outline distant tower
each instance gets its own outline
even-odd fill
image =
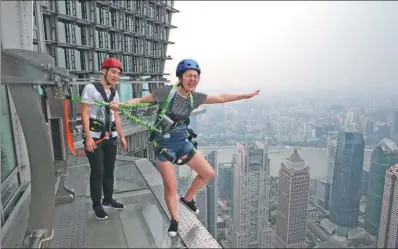
[[[385,182],[385,177],[386,173],[390,167],[398,163],[398,146],[392,141],[388,139],[382,139],[377,145],[373,151],[371,157],[371,165],[370,165],[368,190],[364,223],[364,227],[367,232],[374,236],[377,235],[380,222],[380,218],[382,206],[383,198],[383,194]]]
[[[398,164],[388,170],[385,176],[385,181],[383,198],[381,214],[380,224],[378,232],[378,237],[377,248],[398,248],[398,180]]]
[[[357,227],[359,212],[360,193],[365,143],[362,134],[357,132],[340,132],[338,136],[337,145],[336,158],[334,168],[330,208],[330,219],[336,226],[336,235],[347,237],[349,229]]]
[[[196,195],[195,201],[196,201],[197,208],[199,209],[198,219],[208,230],[207,222],[208,218],[207,207],[208,204],[207,199],[207,191],[206,186],[203,186]]]
[[[335,132],[330,132],[328,133],[327,144],[327,174],[326,178],[328,183],[331,185],[332,185],[333,179],[333,175],[335,162],[337,146],[337,142],[338,132],[334,131]]]
[[[227,222],[227,227],[229,231],[228,242],[229,246],[233,248],[270,248],[271,244],[271,232],[270,225],[268,221],[269,209],[270,176],[268,156],[266,145],[257,141],[256,146],[248,147],[241,143],[237,143],[236,154],[236,160],[233,172],[234,176],[233,185],[233,203],[231,220]]]
[[[213,237],[213,238],[217,239],[217,208],[218,186],[218,182],[219,178],[218,169],[218,162],[217,158],[218,154],[217,150],[214,150],[209,153],[206,157],[206,159],[213,168],[215,172],[215,176],[208,182],[206,186],[207,190],[207,228],[209,232]]]
[[[276,236],[277,242],[282,248],[307,248],[306,239],[307,219],[308,213],[309,191],[310,174],[308,165],[307,167],[304,161],[299,155],[296,148],[293,153],[284,163],[282,163],[279,172],[279,188],[278,197],[277,218],[276,222],[277,226]]]

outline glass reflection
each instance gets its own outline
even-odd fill
[[[6,87],[4,85],[0,85],[1,114],[0,123],[1,150],[1,182],[3,182],[10,174],[17,165],[16,157],[15,153],[14,140],[12,126],[11,117],[10,113],[9,108],[8,96]]]
[[[1,192],[1,200],[3,207],[6,206],[11,199],[15,192],[17,191],[20,184],[19,183],[18,175],[17,174],[12,176],[12,180],[4,188]]]

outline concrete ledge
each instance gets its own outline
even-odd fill
[[[179,203],[178,206],[178,210],[180,218],[179,230],[179,234],[181,238],[188,248],[222,248],[192,212],[191,212],[184,206]],[[134,162],[140,172],[150,187],[151,190],[163,208],[170,220],[170,215],[163,197],[164,193],[164,189],[162,179],[160,174],[152,163],[147,159],[143,158],[137,160]]]

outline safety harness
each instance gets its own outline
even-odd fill
[[[162,131],[159,135],[163,136],[173,131],[177,127],[185,124],[187,127],[190,123],[189,116],[193,109],[193,102],[194,102],[192,94],[189,95],[189,99],[188,116],[185,120],[177,122],[173,122],[167,115],[170,106],[172,107],[175,99],[175,95],[177,91],[177,85],[174,85],[169,93],[169,94],[162,109],[158,114],[156,121],[154,125],[157,128]],[[188,137],[188,141],[193,144],[194,148],[184,159],[175,158],[167,152],[167,148],[160,146],[158,142],[155,139],[157,132],[153,131],[150,134],[149,141],[153,143],[153,146],[156,153],[165,157],[169,161],[173,164],[182,165],[186,164],[192,159],[196,152],[197,146],[197,142],[193,141],[197,136],[192,129],[187,128]]]
[[[195,149],[182,160],[174,157],[167,152],[167,148],[160,146],[158,142],[154,140],[157,134],[163,137],[164,135],[174,131],[176,127],[185,124],[187,127],[190,123],[189,116],[185,120],[177,122],[172,121],[167,115],[170,105],[172,108],[178,86],[174,85],[168,95],[163,108],[158,113],[155,124],[151,125],[135,116],[131,114],[131,110],[141,107],[150,107],[154,105],[150,103],[141,103],[131,104],[119,103],[119,112],[124,115],[133,122],[148,128],[150,135],[149,140],[153,145],[155,152],[165,157],[169,161],[174,164],[181,165],[185,164],[190,161],[196,152],[197,146],[197,142],[193,140],[198,136],[191,128],[187,128],[188,141],[192,143]],[[90,119],[90,131],[101,131],[101,138],[95,141],[97,145],[106,138],[107,133],[111,133],[116,130],[115,124],[109,120],[111,120],[109,104],[116,95],[116,91],[112,87],[109,100],[101,83],[93,83],[96,88],[101,95],[104,101],[92,101],[91,104],[105,107],[105,125],[102,121]],[[68,100],[76,102],[81,102],[84,100],[79,96],[68,96],[68,99],[64,101],[64,119],[67,136],[68,146],[71,152],[75,155],[85,155],[85,151],[80,152],[76,152],[69,124],[69,105]],[[190,115],[193,109],[193,97],[190,93],[188,112]]]
[[[114,98],[116,94],[115,88],[110,87],[111,94],[108,100],[108,98],[105,89],[101,83],[97,82],[93,84],[96,89],[101,95],[104,101],[94,101],[96,105],[105,107],[105,123],[100,120],[90,118],[89,121],[90,131],[97,132],[101,132],[100,138],[94,140],[96,145],[101,143],[104,139],[112,137],[112,132],[116,130],[116,126],[114,122],[111,122],[111,116],[109,104]],[[72,154],[79,156],[85,155],[85,150],[77,152],[74,146],[73,137],[70,129],[69,122],[69,106],[68,101],[69,100],[79,102],[83,101],[81,97],[72,96],[68,96],[68,99],[64,101],[64,119],[68,146]],[[84,145],[85,139],[85,135],[83,132],[82,136]]]
[[[109,105],[105,105],[107,106],[104,106],[105,110],[105,123],[101,120],[94,119],[90,118],[90,130],[94,132],[101,132],[100,139],[107,137],[111,138],[112,136],[112,132],[116,131],[116,127],[115,122],[111,122],[111,113]],[[93,84],[105,102],[110,103],[114,98],[116,94],[115,88],[111,87],[110,86],[111,93],[108,100],[108,98],[104,87],[101,83],[98,82],[94,83]]]

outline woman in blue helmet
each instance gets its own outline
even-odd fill
[[[174,122],[180,124],[169,133],[162,135],[155,135],[154,140],[159,144],[161,148],[166,148],[167,153],[176,159],[184,160],[189,156],[193,155],[186,164],[191,168],[196,171],[197,175],[194,179],[185,196],[180,198],[180,202],[195,214],[199,214],[199,211],[195,205],[193,198],[198,191],[215,175],[214,171],[201,152],[192,153],[195,149],[191,142],[188,141],[187,126],[183,121],[187,119],[192,111],[202,104],[212,104],[223,103],[252,98],[259,93],[259,90],[246,94],[225,94],[209,95],[195,91],[200,78],[201,70],[198,63],[194,60],[190,59],[185,59],[180,62],[177,67],[176,74],[179,80],[176,86],[165,86],[154,90],[149,94],[141,98],[130,99],[127,103],[149,103],[156,102],[159,106],[159,110],[163,110],[165,103],[168,107],[165,115]],[[177,196],[177,185],[174,166],[164,154],[158,152],[156,155],[156,164],[161,174],[164,185],[164,197],[171,216],[171,223],[168,231],[170,236],[176,236],[178,228]],[[118,110],[118,103],[111,103],[111,109]],[[170,102],[169,94],[173,91],[175,91]]]

